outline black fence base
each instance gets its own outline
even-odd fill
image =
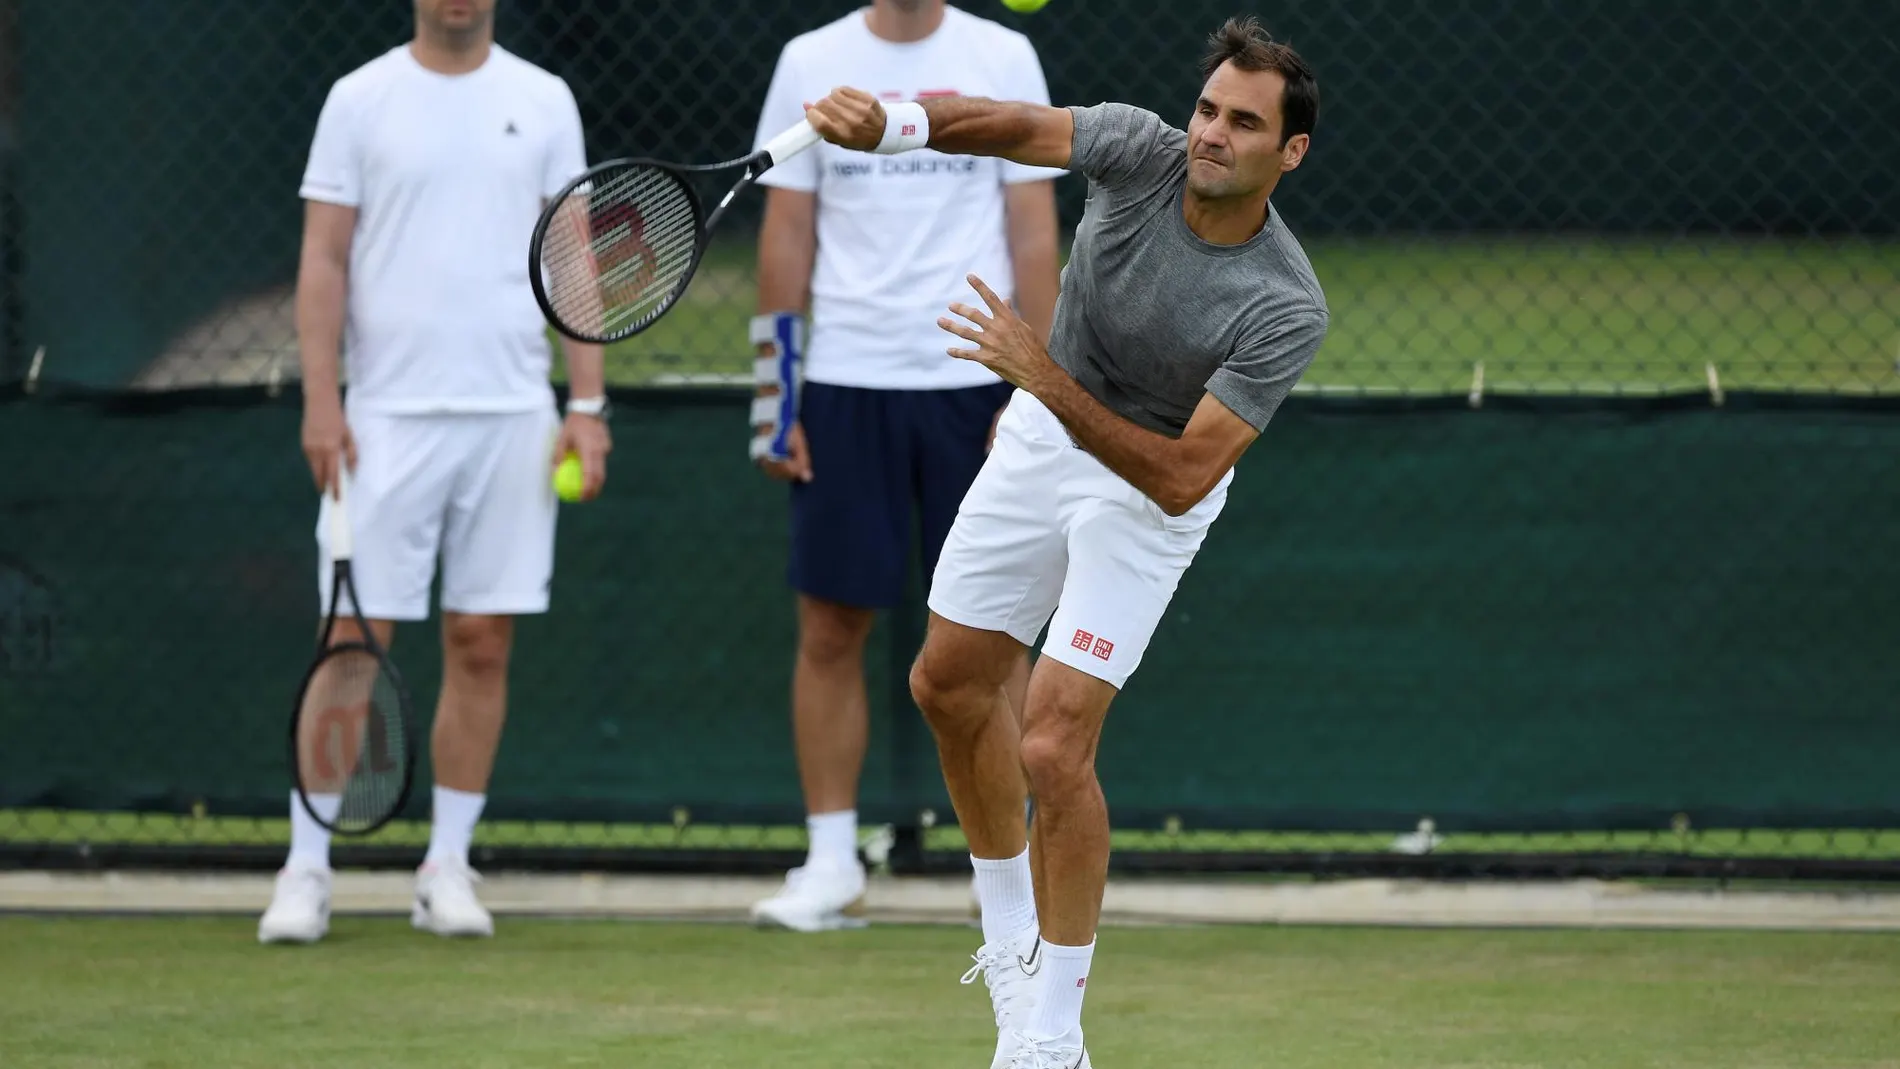
[[[1900,884],[1900,858],[1838,859],[1800,857],[1729,857],[1650,853],[1436,853],[1420,855],[1360,852],[1120,851],[1111,856],[1110,871],[1118,875],[1188,876],[1301,876],[1319,879],[1398,879],[1488,881],[1660,879]],[[752,849],[532,847],[475,848],[470,863],[485,871],[758,876],[779,875],[804,861],[804,851]],[[48,843],[0,845],[0,870],[96,871],[117,870],[273,871],[284,862],[280,845],[165,845]],[[923,850],[921,833],[900,831],[888,861],[892,874],[950,876],[969,874],[966,853]],[[340,869],[394,870],[415,868],[425,851],[419,846],[387,847],[336,843],[332,849],[333,864]]]

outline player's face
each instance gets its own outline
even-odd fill
[[[1249,72],[1225,63],[1208,78],[1188,128],[1189,141],[1188,188],[1195,196],[1205,199],[1245,198],[1271,186],[1281,173],[1297,167],[1310,139],[1304,133],[1282,142],[1283,120],[1281,106],[1286,81],[1278,72]]]
[[[416,0],[417,16],[438,30],[454,33],[464,33],[480,29],[489,24],[493,17],[496,0]]]

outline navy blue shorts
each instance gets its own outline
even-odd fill
[[[807,382],[803,389],[799,416],[810,453],[813,481],[792,484],[789,582],[797,592],[857,608],[887,608],[901,600],[910,553],[919,551],[926,586],[963,498],[985,461],[989,429],[1014,389],[1006,383],[959,389],[929,390],[868,389]],[[921,539],[913,541],[913,517]]]

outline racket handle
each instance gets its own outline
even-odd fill
[[[347,505],[349,475],[347,463],[339,455],[336,476],[336,494],[329,502],[331,527],[330,550],[333,561],[348,560],[353,556],[352,529],[348,518]]]
[[[773,138],[762,150],[767,157],[767,168],[782,162],[818,144],[823,139],[806,120],[802,120],[794,126]]]

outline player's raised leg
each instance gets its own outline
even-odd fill
[[[1094,947],[1110,852],[1110,822],[1094,764],[1104,718],[1117,691],[1115,686],[1048,656],[1039,661],[1031,683],[1022,736],[1022,760],[1035,797],[1041,883],[1037,909],[1041,942],[1041,962],[1032,997],[1035,1009],[1022,1030],[1026,1040],[1081,1055],[1081,1009]]]
[[[1025,650],[1021,642],[1006,632],[975,629],[932,614],[923,648],[910,675],[911,690],[935,737],[946,785],[970,850],[984,941],[963,981],[970,984],[980,977],[989,988],[999,1038],[992,1066],[1007,1066],[1013,1034],[1027,1025],[1038,955],[1037,915],[1024,812],[1028,791],[1021,764],[1019,726],[1006,687]]]

